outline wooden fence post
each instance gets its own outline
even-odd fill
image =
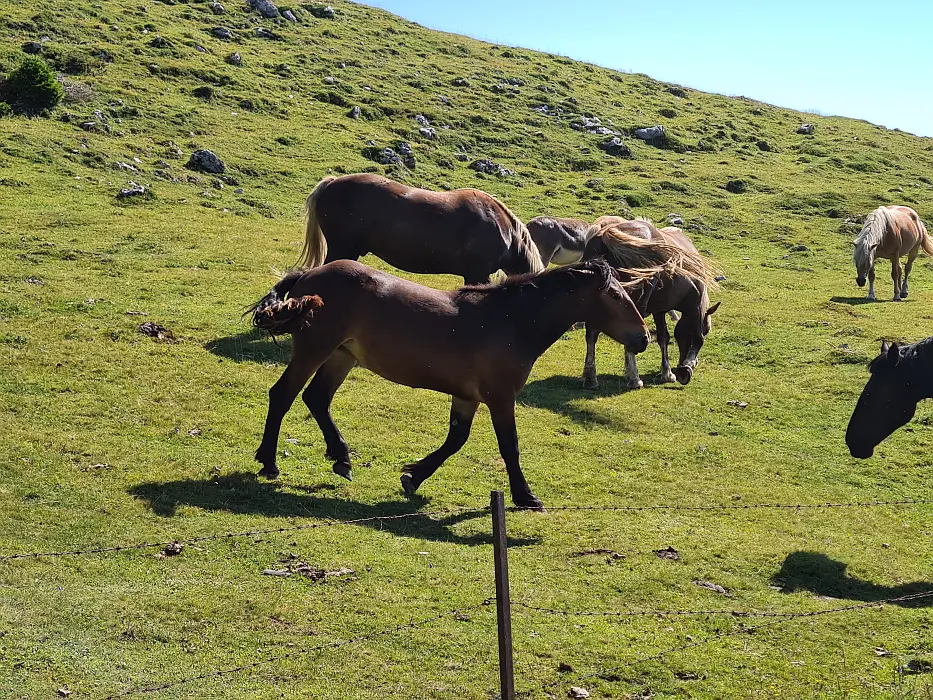
[[[503,491],[491,491],[491,500],[496,597],[501,700],[514,700],[515,696],[512,640],[506,527],[504,497]]]

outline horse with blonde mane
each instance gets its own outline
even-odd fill
[[[708,289],[716,287],[715,273],[681,229],[674,227],[658,229],[647,219],[630,221],[617,217],[600,217],[593,225],[599,230],[590,238],[583,257],[584,261],[603,256],[618,271],[618,275],[643,316],[653,315],[656,325],[657,342],[661,350],[661,381],[687,385],[691,380],[698,362],[699,353],[711,329],[711,316],[719,307],[721,302],[710,307]],[[587,347],[583,376],[584,388],[598,388],[595,354],[599,331],[588,327],[586,333]],[[678,365],[672,369],[667,355],[670,338],[665,315],[675,310],[682,313],[673,330],[680,354]],[[626,382],[629,388],[641,388],[643,383],[639,376],[635,354],[626,350]],[[648,275],[632,275],[631,268],[643,270]]]
[[[857,272],[856,283],[863,288],[867,277],[869,284],[868,299],[876,299],[874,287],[875,275],[874,266],[878,258],[891,259],[894,288],[894,301],[900,301],[909,295],[908,280],[913,264],[921,249],[929,255],[933,255],[933,243],[922,221],[914,210],[905,206],[881,206],[867,215],[863,228],[854,243],[855,249],[853,258]],[[908,259],[902,273],[900,258],[906,255]]]
[[[398,269],[414,273],[461,275],[467,284],[485,283],[499,269],[509,275],[541,272],[544,268],[537,249],[526,227],[502,202],[485,192],[474,189],[461,189],[444,192],[415,188],[372,174],[354,174],[338,177],[325,177],[314,189],[305,202],[305,239],[298,265],[311,269],[338,259],[356,260],[370,252]]]
[[[585,221],[580,219],[539,216],[531,219],[526,224],[529,232],[540,253],[543,264],[566,265],[581,261],[587,243],[600,229]]]

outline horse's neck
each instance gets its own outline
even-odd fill
[[[590,291],[582,286],[578,289],[566,290],[550,285],[523,290],[525,304],[510,315],[510,319],[520,330],[521,339],[536,358],[542,354],[562,336],[575,322],[585,320],[586,314],[585,298]]]

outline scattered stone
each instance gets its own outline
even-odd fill
[[[226,63],[236,66],[240,66],[242,63],[242,57],[238,52],[234,52],[225,58]]]
[[[162,558],[177,556],[181,554],[184,548],[182,543],[175,541],[167,545],[158,556]]]
[[[459,161],[461,162],[465,162],[469,160],[469,156],[467,153],[463,152],[459,152],[455,154],[455,158]]]
[[[766,140],[759,140],[756,144],[761,151],[770,152],[774,149],[773,148],[770,143]]]
[[[149,189],[143,186],[131,181],[128,187],[120,190],[117,196],[119,199],[123,199],[135,197],[142,197],[149,196],[151,193]]]
[[[218,27],[211,30],[211,33],[217,38],[225,41],[229,41],[235,39],[234,35],[231,30],[224,27]]]
[[[347,116],[352,119],[357,119],[361,118],[361,109],[359,105],[352,107]]]
[[[589,691],[584,688],[580,687],[572,686],[569,691],[569,697],[576,699],[584,699],[590,697]]]
[[[933,672],[933,662],[921,659],[913,659],[905,665],[898,668],[898,672],[902,674],[906,674],[910,675],[917,674],[929,673]]]
[[[624,143],[620,137],[616,136],[600,144],[600,148],[610,155],[625,158],[631,158],[633,155],[631,149]]]
[[[673,213],[667,216],[667,220],[668,224],[672,226],[684,226],[684,221],[681,215]]]
[[[736,400],[729,400],[726,405],[732,406],[743,409],[748,406],[748,402]]]
[[[239,187],[234,190],[235,195],[236,194],[243,194],[245,190],[241,187]]]
[[[673,561],[679,561],[680,557],[679,553],[676,549],[669,545],[667,548],[656,550],[654,550],[654,553],[657,557]]]
[[[470,87],[470,82],[465,78],[456,78],[452,81],[452,85],[456,86],[465,87]]]
[[[160,36],[157,36],[148,43],[155,48],[168,48],[170,45],[167,40]]]
[[[456,620],[464,622],[468,622],[472,619],[470,615],[457,611],[453,614]]]
[[[40,42],[32,41],[28,41],[23,44],[21,48],[24,53],[36,55],[42,53],[42,45]]]
[[[501,177],[505,176],[514,175],[514,171],[504,167],[497,163],[496,163],[489,159],[479,159],[470,164],[470,169],[485,174],[497,175]]]
[[[44,281],[36,277],[28,277],[25,281],[30,284],[42,286],[46,284]]]
[[[67,698],[71,695],[73,691],[66,687],[62,687],[57,690],[58,697]]]
[[[722,282],[728,280],[727,276],[723,275],[719,275],[714,278],[714,281],[718,282]]]
[[[218,156],[211,151],[206,149],[201,149],[193,152],[185,166],[190,169],[201,172],[216,174],[224,173],[226,168],[224,164]]]
[[[797,245],[793,245],[788,251],[792,253],[795,252],[808,252],[811,250],[808,246],[801,244]]]
[[[218,2],[213,2],[210,6],[211,11],[216,15],[220,15],[225,14],[226,10],[222,4]]]
[[[297,18],[291,10],[283,10],[282,15],[286,20],[295,23],[299,22]]]
[[[634,134],[637,138],[646,141],[653,141],[657,139],[663,138],[666,133],[664,127],[660,125],[655,126],[635,129]]]
[[[708,581],[700,580],[693,580],[693,584],[728,597],[733,597],[724,587]]]
[[[264,27],[258,27],[254,29],[254,35],[258,38],[274,40],[281,38],[277,34],[269,30]]]
[[[746,192],[748,188],[747,183],[743,180],[737,179],[735,180],[731,180],[726,183],[725,188],[728,192],[736,194],[741,194]]]
[[[113,164],[118,169],[123,170],[131,172],[137,172],[138,170],[136,167],[125,162],[118,161]]]
[[[205,53],[207,52],[206,48],[199,44],[196,44],[194,48],[197,52],[201,53]]]
[[[670,86],[665,90],[676,97],[683,98],[687,98],[687,93],[685,89],[679,86]]]
[[[214,95],[214,88],[209,85],[205,85],[197,87],[193,90],[192,94],[196,97],[201,99],[208,100],[212,99]]]
[[[889,651],[883,647],[874,647],[874,652],[878,657],[882,657],[893,656],[892,652]]]
[[[413,152],[411,147],[409,143],[403,141],[398,143],[398,152],[403,156],[412,156]]]
[[[259,12],[265,19],[272,19],[280,17],[280,12],[276,5],[269,0],[248,0],[248,5],[253,9]]]
[[[266,569],[261,573],[264,575],[280,577],[289,577],[293,574],[289,570],[285,569]]]
[[[157,340],[174,340],[174,335],[169,329],[159,324],[152,322],[144,322],[137,327],[137,331],[141,333]]]
[[[333,7],[329,6],[306,6],[306,9],[315,17],[321,19],[335,19],[336,13]]]
[[[517,77],[515,77],[506,79],[507,83],[514,86],[520,87],[525,85],[525,83],[522,79]]]
[[[814,133],[815,127],[812,123],[802,123],[798,128],[796,133],[800,134],[809,135]]]
[[[336,83],[336,79],[332,76],[328,76],[323,77],[323,81],[325,84],[332,85]]]
[[[432,140],[436,138],[436,130],[432,127],[423,127],[419,129],[419,133],[425,138]]]
[[[430,127],[430,122],[427,118],[420,114],[415,114],[414,120],[422,127]]]

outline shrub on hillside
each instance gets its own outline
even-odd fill
[[[8,74],[2,86],[1,99],[9,103],[15,111],[31,115],[42,114],[54,108],[63,98],[64,90],[53,72],[41,57],[35,56],[26,56],[19,65]]]

